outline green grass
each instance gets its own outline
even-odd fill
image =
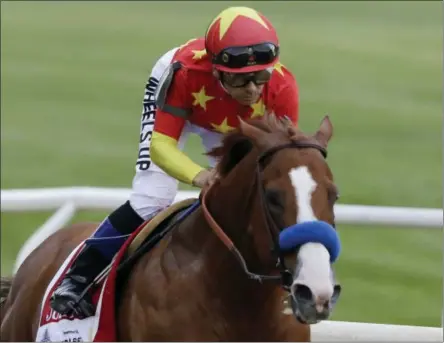
[[[84,185],[114,187],[130,187],[135,164],[143,87],[154,61],[167,50],[203,33],[212,16],[228,4],[223,2],[172,3],[140,2],[1,2],[1,71],[1,177],[2,189]],[[282,61],[295,73],[300,87],[301,103],[301,127],[312,132],[326,112],[330,113],[335,128],[335,135],[329,150],[329,161],[341,192],[341,203],[397,206],[442,207],[441,36],[441,8],[439,2],[256,2],[253,6],[262,11],[275,23],[282,45]],[[344,249],[336,270],[345,290],[332,319],[341,320],[435,326],[441,326],[442,290],[442,233],[437,230],[340,226]],[[1,260],[2,274],[8,274],[21,244],[51,213],[2,213]],[[186,148],[193,158],[205,163],[197,140],[194,136]],[[101,220],[106,213],[81,212],[74,220]]]

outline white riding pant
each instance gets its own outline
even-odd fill
[[[171,205],[175,199],[178,189],[178,181],[167,174],[151,161],[150,152],[151,137],[152,137],[155,119],[156,107],[154,95],[160,79],[163,73],[169,65],[175,52],[179,48],[174,48],[166,53],[155,63],[150,76],[146,84],[143,105],[139,144],[139,152],[135,168],[136,170],[132,183],[132,188],[129,200],[132,207],[138,214],[141,218],[146,219],[155,213]],[[187,122],[178,143],[179,149],[183,149],[187,138],[190,133],[194,133],[200,136],[204,147],[207,152],[221,143],[222,134],[204,129]],[[216,160],[209,156],[209,166],[214,167]]]

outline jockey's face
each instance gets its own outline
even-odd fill
[[[230,73],[224,72],[218,74],[220,80],[229,94],[236,100],[243,105],[250,105],[257,102],[263,90],[264,85],[271,79],[271,73],[266,70],[262,71],[249,73]]]

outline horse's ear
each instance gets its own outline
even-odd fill
[[[240,126],[239,127],[242,134],[243,134],[252,140],[256,142],[259,142],[264,135],[266,133],[260,129],[246,122],[241,118],[239,117]]]
[[[314,136],[319,143],[325,148],[327,147],[328,143],[331,138],[333,134],[333,126],[328,115],[326,115],[321,122],[320,126],[318,130],[315,134]]]

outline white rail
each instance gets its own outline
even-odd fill
[[[443,328],[413,326],[364,323],[337,321],[325,321],[311,326],[312,336],[313,341],[334,342],[332,341],[342,342],[363,341],[367,342],[371,341],[388,342],[443,342]]]
[[[1,190],[1,211],[37,211],[58,209],[24,244],[18,255],[14,269],[14,274],[22,262],[32,251],[39,244],[51,234],[67,224],[75,214],[77,209],[111,210],[119,206],[128,199],[130,190],[123,188],[70,187],[64,188],[29,189]],[[325,321],[312,326],[312,341],[338,341],[343,342],[358,341],[443,342],[443,328],[379,324],[332,321]],[[436,209],[348,205],[335,205],[335,215],[338,223],[366,225],[377,225],[432,228],[443,228],[443,209]],[[175,201],[198,196],[196,191],[180,191],[177,196]]]
[[[78,209],[110,210],[120,205],[129,198],[130,189],[121,188],[72,187],[71,187],[67,188],[26,189],[6,190],[1,190],[1,211],[36,211],[56,209],[68,202],[72,203]],[[393,226],[443,228],[443,209],[437,209],[417,208],[350,205],[337,204],[335,208],[336,220],[340,223],[349,224],[382,225]],[[197,197],[198,193],[194,191],[180,191],[176,197],[176,201],[191,197]]]

